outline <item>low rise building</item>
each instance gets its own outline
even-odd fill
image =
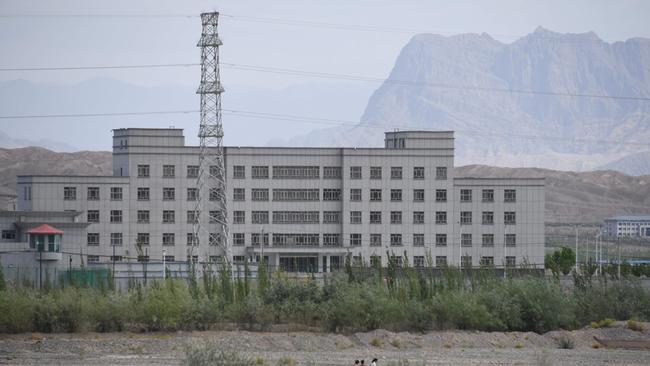
[[[646,215],[642,216],[618,216],[610,218],[604,220],[604,230],[607,235],[613,237],[627,237],[650,238],[650,215]]]

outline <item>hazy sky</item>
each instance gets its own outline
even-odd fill
[[[0,0],[0,14],[163,14],[196,15],[203,11],[218,10],[222,12],[220,34],[223,39],[222,58],[223,62],[374,76],[386,76],[400,50],[413,34],[420,32],[451,34],[470,32],[485,32],[502,41],[509,42],[532,31],[539,25],[560,32],[581,32],[594,31],[603,39],[610,42],[635,37],[650,37],[650,0],[534,0],[474,1],[390,0],[282,0],[274,1],[262,0],[211,1],[189,0],[64,0],[54,1],[32,0]],[[198,62],[199,52],[195,45],[200,31],[199,18],[22,18],[2,17],[0,24],[0,67],[175,63]],[[154,70],[80,71],[68,72],[0,72],[0,80],[22,78],[35,81],[75,82],[97,76],[106,76],[138,84],[177,84],[196,85],[198,80],[197,68],[166,68]],[[245,84],[270,88],[279,88],[306,81],[302,78],[223,69],[224,84]],[[414,31],[362,31],[329,27],[295,26],[274,22],[249,21],[240,17],[271,18],[391,28],[408,28]]]

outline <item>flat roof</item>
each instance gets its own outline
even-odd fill
[[[650,221],[650,215],[625,215],[621,216],[617,216],[605,219],[605,221]]]

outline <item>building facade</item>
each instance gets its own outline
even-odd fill
[[[617,237],[627,237],[650,238],[650,215],[646,215],[644,216],[617,216],[604,220],[604,229],[608,236]]]
[[[544,179],[526,179],[454,178],[454,132],[397,131],[386,133],[384,148],[327,148],[225,147],[230,243],[234,261],[258,261],[262,254],[270,264],[291,271],[315,270],[327,272],[341,267],[348,252],[358,264],[379,261],[385,266],[392,255],[398,262],[406,258],[414,265],[515,266],[526,264],[543,268],[544,246]],[[150,261],[182,262],[192,259],[202,261],[221,261],[224,254],[216,224],[210,222],[216,205],[214,192],[202,192],[203,214],[199,218],[205,231],[197,240],[191,232],[197,196],[198,147],[185,146],[182,129],[118,129],[113,131],[113,176],[18,176],[18,211],[64,213],[83,226],[81,233],[63,237],[61,246],[67,252],[84,254],[70,257],[76,263],[84,258],[89,263]],[[14,230],[13,241],[27,241],[13,223],[4,222],[3,232]],[[56,228],[56,220],[49,220],[50,225]]]

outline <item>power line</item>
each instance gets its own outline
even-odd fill
[[[227,109],[221,109],[224,115],[262,119],[326,125],[345,126],[353,128],[372,128],[385,130],[389,130],[397,128],[402,129],[413,128],[413,126],[405,123],[401,124],[383,124],[377,121],[369,121],[361,123],[356,121],[348,120],[293,115],[264,112]],[[579,139],[554,136],[545,136],[527,135],[508,133],[489,131],[467,130],[455,130],[456,133],[468,135],[474,135],[484,137],[505,137],[532,140],[540,140],[563,141],[587,144],[603,144],[626,145],[650,146],[650,142],[611,140],[599,140]],[[199,110],[189,110],[146,111],[130,112],[121,112],[50,114],[20,115],[0,115],[0,119],[28,119],[33,118],[37,119],[58,118],[100,117],[117,116],[131,116],[198,113]],[[436,131],[436,129],[417,127],[421,130],[432,131]]]
[[[364,76],[349,74],[332,73],[284,68],[232,63],[221,63],[223,67],[239,70],[257,72],[296,76],[365,82],[381,83],[413,87],[427,87],[445,89],[503,93],[512,94],[536,95],[581,98],[591,98],[650,102],[650,97],[620,96],[596,94],[544,91],[508,88],[482,87],[478,86],[423,82],[375,77]],[[38,67],[16,68],[18,67],[0,68],[0,72],[45,71],[57,71],[119,69],[134,69],[201,66],[197,63],[171,63],[167,64],[116,65],[80,66]]]

